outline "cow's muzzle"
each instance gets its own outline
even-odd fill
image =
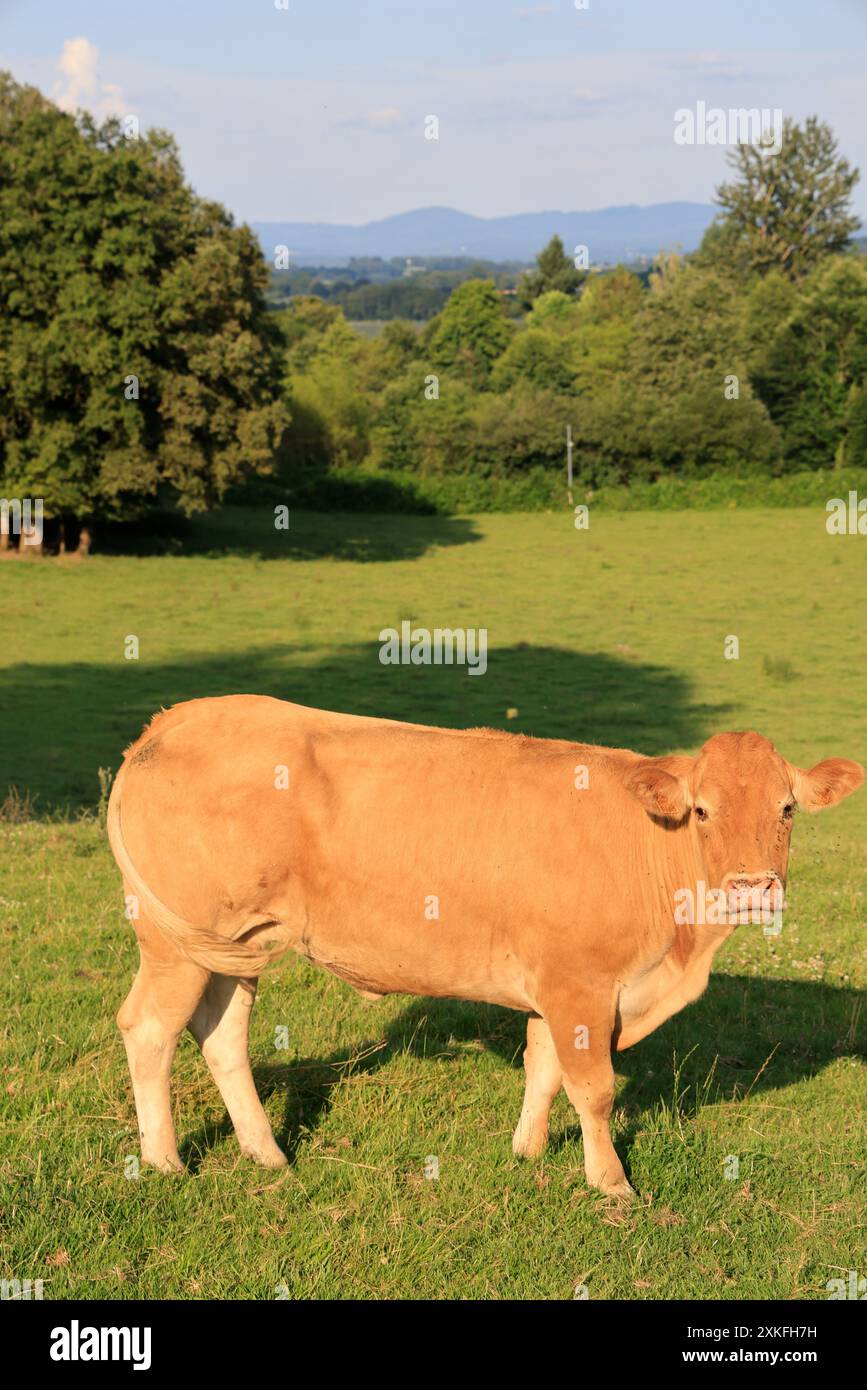
[[[777,920],[786,906],[784,886],[780,877],[773,870],[751,875],[728,874],[723,881],[722,887],[726,895],[729,924],[767,924]]]

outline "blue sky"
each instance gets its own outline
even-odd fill
[[[138,6],[98,0],[0,0],[0,64],[68,106],[137,114],[143,126],[162,125],[175,132],[189,178],[200,193],[225,201],[239,219],[362,222],[418,206],[444,203],[481,216],[555,208],[576,209],[683,199],[708,201],[725,171],[724,151],[716,147],[678,147],[672,137],[674,110],[703,102],[724,107],[778,107],[799,121],[814,112],[831,123],[848,158],[867,171],[867,0],[589,0],[585,11],[569,0],[289,0],[285,11],[269,0],[151,0]],[[424,140],[424,118],[434,113],[440,121],[440,139]],[[856,193],[856,210],[867,219],[867,182]]]

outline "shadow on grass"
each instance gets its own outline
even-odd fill
[[[589,653],[525,644],[490,648],[486,675],[472,678],[462,666],[383,666],[378,659],[378,634],[372,631],[370,643],[350,645],[322,658],[321,648],[295,646],[250,648],[203,656],[184,654],[172,662],[124,661],[108,664],[21,664],[0,670],[0,803],[9,784],[37,796],[36,817],[94,808],[99,794],[98,768],[118,769],[124,750],[158,709],[195,697],[255,692],[322,708],[448,727],[490,726],[540,736],[627,747],[652,755],[696,746],[721,726],[727,706],[694,704],[689,677],[666,667]],[[510,707],[519,710],[515,719],[505,717]]]
[[[625,1113],[626,1126],[614,1139],[627,1169],[630,1149],[649,1112],[661,1105],[671,1108],[675,1091],[675,1057],[678,1069],[678,1109],[689,1118],[707,1106],[774,1091],[819,1074],[839,1056],[865,1057],[864,1040],[852,1036],[861,998],[858,991],[811,982],[782,981],[723,974],[713,976],[703,998],[634,1047],[614,1057],[615,1072],[627,1082],[618,1092],[617,1107]],[[291,1162],[331,1108],[333,1093],[350,1063],[354,1072],[376,1073],[400,1053],[425,1058],[432,1066],[449,1066],[468,1042],[494,1052],[516,1071],[513,1104],[502,1120],[509,1132],[517,1122],[523,1094],[522,1056],[527,1016],[498,1006],[422,998],[412,1000],[378,1038],[368,1037],[325,1058],[303,1057],[286,1066],[270,1064],[253,1067],[256,1086],[263,1103],[277,1091],[285,1096],[284,1120],[276,1138]],[[221,1122],[207,1124],[183,1143],[182,1151],[194,1172],[205,1154],[233,1135],[228,1115]],[[549,1152],[579,1144],[581,1132],[578,1120],[552,1132]],[[706,1095],[706,1081],[713,1068],[711,1091]]]
[[[627,1082],[618,1094],[617,1103],[628,1114],[644,1112],[662,1102],[671,1105],[674,1092],[674,1057],[678,1058],[680,1102],[686,1113],[694,1113],[715,1062],[711,1092],[717,1100],[736,1100],[747,1094],[783,1087],[817,1074],[838,1056],[866,1056],[863,1027],[859,1037],[854,1031],[863,997],[858,990],[808,981],[776,980],[720,973],[713,974],[702,997],[633,1047],[614,1055],[615,1072]],[[527,1016],[498,1006],[419,998],[410,1002],[387,1034],[387,1046],[382,1059],[404,1049],[420,1054],[447,1051],[450,1037],[457,1042],[477,1041],[521,1071]]]
[[[300,560],[329,558],[357,562],[413,560],[433,549],[467,544],[480,540],[480,534],[471,519],[445,516],[395,515],[333,510],[314,512],[290,508],[288,529],[276,528],[274,506],[252,507],[227,506],[200,518],[186,519],[173,512],[158,513],[138,522],[103,524],[97,532],[95,549],[101,554],[143,556],[196,556],[214,558],[231,555],[270,560]]]

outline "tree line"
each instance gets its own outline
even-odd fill
[[[424,326],[393,318],[375,340],[353,332],[340,305],[313,294],[297,295],[277,313],[267,310],[270,271],[251,230],[188,188],[172,137],[160,130],[129,140],[120,122],[61,112],[34,89],[0,76],[0,498],[40,497],[62,545],[86,544],[93,521],[137,518],[157,504],[191,513],[213,507],[257,478],[275,476],[291,490],[322,474],[354,472],[360,478],[447,476],[495,480],[562,467],[566,427],[572,434],[576,482],[589,488],[672,475],[759,475],[867,463],[867,269],[850,242],[859,225],[849,206],[858,175],[840,155],[830,129],[813,117],[801,128],[787,121],[779,155],[739,146],[732,154],[733,177],[716,192],[720,213],[693,256],[661,255],[649,277],[622,269],[588,275],[554,238],[511,297],[491,278],[463,279]],[[384,294],[386,284],[360,287]]]
[[[867,264],[850,240],[860,224],[849,208],[858,173],[840,155],[831,129],[812,117],[802,128],[786,121],[780,153],[772,157],[746,145],[730,154],[733,177],[716,191],[720,211],[695,255],[661,255],[648,278],[621,268],[599,275],[577,268],[555,236],[517,287],[525,315],[516,323],[504,309],[502,295],[489,279],[457,286],[444,307],[418,334],[402,323],[390,323],[373,344],[353,336],[336,308],[300,298],[283,317],[289,340],[287,390],[292,416],[287,448],[298,466],[366,469],[418,477],[451,473],[496,480],[564,466],[566,428],[570,430],[576,483],[589,489],[666,477],[769,476],[833,467],[867,465]]]

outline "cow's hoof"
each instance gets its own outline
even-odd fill
[[[279,1169],[288,1166],[289,1160],[276,1144],[266,1149],[243,1148],[242,1152],[261,1166],[270,1169]]]
[[[625,1177],[620,1181],[613,1183],[600,1183],[597,1188],[606,1196],[617,1200],[623,1203],[631,1203],[637,1199],[637,1194]]]
[[[179,1155],[175,1154],[149,1158],[142,1156],[143,1164],[156,1168],[159,1172],[169,1175],[176,1175],[185,1174],[187,1170]]]
[[[531,1133],[525,1134],[516,1130],[512,1142],[512,1149],[515,1156],[525,1158],[532,1158],[541,1155],[547,1147],[548,1139],[547,1134]]]

